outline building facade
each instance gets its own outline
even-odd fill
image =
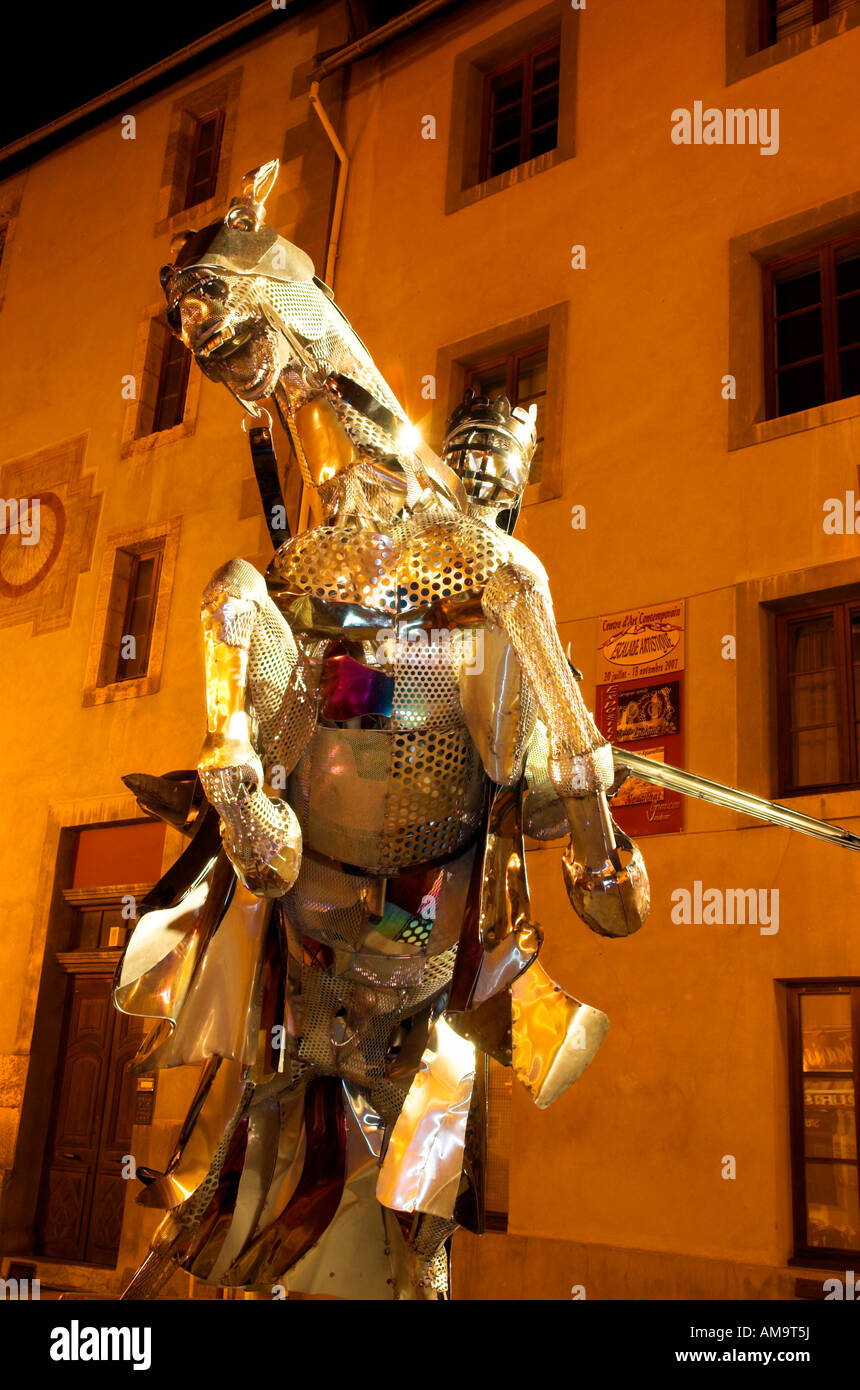
[[[176,856],[181,837],[142,819],[119,776],[194,766],[204,725],[198,596],[211,571],[232,553],[263,563],[268,545],[236,408],[169,346],[155,277],[174,235],[223,212],[242,173],[276,154],[283,166],[269,220],[310,253],[418,427],[438,447],[448,411],[468,385],[538,403],[540,446],[517,532],[548,568],[561,637],[614,741],[856,830],[860,811],[860,561],[855,530],[860,399],[860,196],[854,167],[860,4],[841,0],[600,0],[506,3],[423,5],[355,45],[351,11],[336,4],[303,7],[212,57],[0,182],[4,434],[0,497],[39,500],[39,543],[32,543],[32,508],[8,519],[0,554],[0,609],[15,755],[6,762],[0,1039],[0,1253],[61,1287],[115,1291],[142,1257],[156,1215],[137,1205],[121,1161],[162,1166],[194,1081],[180,1074],[148,1095],[121,1078],[135,1042],[111,1021],[105,986],[129,925],[123,907]],[[610,1035],[585,1077],[546,1113],[494,1074],[490,1232],[455,1238],[455,1296],[470,1298],[777,1298],[818,1295],[822,1279],[860,1259],[856,1093],[860,1082],[860,949],[852,913],[857,861],[847,851],[692,800],[681,805],[627,785],[618,819],[636,830],[652,880],[652,912],[643,932],[623,943],[591,936],[567,907],[558,846],[533,846],[527,862],[549,973],[612,1018]],[[313,79],[348,162],[340,161],[309,99]]]

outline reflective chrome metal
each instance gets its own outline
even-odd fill
[[[812,836],[853,851],[860,851],[860,838],[848,830],[738,789],[721,784],[665,763],[661,763],[630,751],[613,747],[612,751],[616,768],[624,769],[643,780],[668,789]]]
[[[437,1019],[428,1044],[391,1136],[375,1190],[382,1205],[401,1211],[420,1212],[448,1218],[452,1217],[462,1172],[466,1127],[475,1075],[475,1049],[467,1040],[455,1034],[442,1017]]]
[[[573,998],[551,979],[538,961],[512,984],[512,1065],[516,1075],[526,1088],[539,1108],[546,1108],[580,1077],[593,1059],[609,1029],[609,1020],[602,1012]]]
[[[468,390],[463,401],[451,415],[443,447],[443,459],[462,480],[473,512],[484,512],[488,520],[494,520],[499,510],[519,503],[526,486],[536,443],[536,407],[512,409],[506,397],[501,396],[492,401]]]
[[[116,990],[121,1007],[158,1020],[137,1064],[149,1068],[205,1063],[204,1077],[166,1173],[149,1175],[145,1201],[170,1206],[151,1260],[131,1286],[144,1297],[179,1264],[209,1283],[352,1297],[437,1298],[447,1294],[447,1241],[459,1219],[481,1230],[483,1090],[475,1091],[476,1047],[511,1066],[541,1107],[562,1093],[590,1061],[606,1029],[605,1017],[554,986],[536,959],[542,935],[530,915],[522,829],[573,835],[563,869],[575,909],[596,930],[617,933],[644,918],[648,884],[635,849],[614,830],[606,805],[613,760],[582,699],[558,642],[545,571],[536,557],[497,523],[523,496],[534,446],[534,412],[469,397],[450,422],[444,463],[421,441],[363,345],[304,256],[264,223],[277,168],[274,161],[249,175],[224,220],[188,237],[162,275],[170,326],[211,379],[222,382],[255,417],[269,400],[288,432],[320,525],[283,543],[264,577],[241,558],[220,567],[204,592],[202,609],[208,727],[199,765],[200,784],[219,819],[223,854],[209,831],[144,913],[131,940]],[[183,817],[187,798],[148,788],[170,818]]]

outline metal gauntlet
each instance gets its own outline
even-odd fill
[[[548,591],[539,577],[523,567],[509,563],[494,573],[482,598],[485,613],[506,632],[539,704],[548,739],[547,772],[564,807],[572,838],[563,860],[563,874],[569,898],[579,917],[598,934],[615,937],[628,935],[642,926],[651,903],[647,876],[639,850],[612,822],[605,794],[615,777],[611,747],[599,732],[583,700],[559,641]]]
[[[565,802],[609,787],[615,775],[611,747],[597,729],[573,677],[557,634],[549,595],[541,579],[521,565],[507,564],[495,571],[482,597],[485,614],[505,631],[538,702],[549,738],[548,772],[558,795]]]
[[[206,668],[208,731],[198,768],[206,796],[219,813],[223,846],[244,884],[255,894],[279,897],[293,887],[301,862],[301,832],[295,814],[286,802],[266,795],[264,768],[253,744],[247,696],[249,656],[255,629],[269,602],[264,580],[251,565],[237,559],[217,572],[204,593],[202,609]]]

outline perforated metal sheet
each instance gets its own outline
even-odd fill
[[[325,599],[358,603],[391,615],[425,607],[435,599],[463,593],[480,593],[498,568],[508,562],[514,553],[513,541],[502,532],[468,516],[435,512],[396,523],[388,537],[369,530],[346,527],[316,527],[282,546],[272,563],[272,569],[288,589],[295,593],[308,592]]]
[[[376,367],[370,354],[350,325],[331,300],[312,282],[284,282],[260,276],[257,284],[264,303],[268,301],[282,321],[298,334],[325,375],[335,372],[348,375],[372,394],[399,418],[405,418],[401,407]]]
[[[421,629],[410,641],[401,633],[391,640],[389,649],[394,668],[393,727],[404,730],[422,727],[429,729],[451,725],[461,720],[458,671],[463,655],[462,643],[452,639],[452,635],[446,631],[430,634]]]
[[[487,586],[483,599],[484,610],[507,634],[538,703],[549,737],[549,774],[558,795],[563,798],[575,797],[611,784],[615,772],[610,749],[586,707],[561,646],[555,626],[548,589],[540,579],[520,565],[512,563],[498,568]]]
[[[302,1023],[298,1054],[299,1063],[319,1074],[334,1074],[371,1088],[375,1103],[384,1103],[385,1097],[399,1108],[410,1081],[399,1082],[385,1076],[385,1059],[394,1032],[404,1018],[409,1017],[450,983],[457,946],[431,959],[415,958],[404,964],[411,977],[410,983],[378,982],[378,960],[362,954],[347,973],[335,976],[314,963],[301,968],[301,1000],[293,1001]]]
[[[466,841],[477,827],[482,802],[483,772],[468,730],[459,724],[451,728],[395,732],[392,737],[391,768],[383,830],[382,867],[391,869],[425,861],[450,852]]]
[[[568,836],[570,832],[566,812],[549,775],[549,741],[546,728],[542,721],[537,720],[529,747],[525,768],[525,779],[528,791],[523,810],[523,827],[525,835],[538,840],[551,840]]]
[[[257,717],[267,773],[274,767],[282,767],[288,775],[308,743],[315,723],[318,671],[298,647],[284,618],[270,599],[258,612],[249,647],[248,685],[251,701]]]

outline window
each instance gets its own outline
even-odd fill
[[[183,420],[191,356],[180,340],[168,331],[165,338],[158,385],[154,408],[151,433],[155,433],[173,428]]]
[[[139,322],[136,343],[129,374],[134,386],[128,394],[120,450],[123,458],[168,446],[194,433],[202,374],[192,368],[192,355],[168,329],[163,301],[159,304],[151,304]]]
[[[514,406],[537,405],[537,447],[522,505],[529,506],[562,496],[565,461],[575,454],[576,440],[568,436],[565,419],[568,302],[562,302],[497,325],[439,348],[437,358],[437,396],[431,427],[434,439],[443,439],[447,421],[468,388],[492,397],[504,393]]]
[[[551,0],[514,23],[501,14],[498,29],[457,54],[454,61],[445,202],[446,214],[453,214],[484,198],[499,195],[521,182],[537,176],[574,157],[577,95],[577,59],[581,10],[573,8],[568,0]]]
[[[860,238],[853,236],[770,264],[764,271],[765,312],[766,398],[768,418],[789,414],[832,401],[860,394]]]
[[[817,981],[788,982],[788,1032],[795,1259],[822,1261],[834,1255],[860,1257],[860,1200],[858,1196],[858,1111],[856,1100],[860,1083],[860,980]]]
[[[217,110],[195,119],[185,203],[187,209],[214,197],[216,191],[221,144],[224,122],[224,110]]]
[[[819,23],[840,12],[847,9],[852,0],[759,0],[759,47],[763,49],[769,47],[790,35]]]
[[[115,679],[120,680],[132,679],[146,674],[147,669],[163,545],[156,550],[142,554],[119,551],[117,561],[127,561],[129,576],[126,584],[127,602]]]
[[[113,578],[104,637],[99,684],[103,686],[147,676],[164,548],[164,537],[133,548],[115,550]]]
[[[484,180],[509,170],[555,148],[557,143],[559,107],[560,42],[555,40],[502,69],[487,73],[484,80],[484,105],[480,178]]]
[[[858,745],[860,734],[860,599],[776,616],[777,694],[779,717],[779,782],[781,794],[851,786],[859,784]]]
[[[537,442],[529,479],[530,484],[538,482],[542,474],[547,384],[548,342],[546,338],[516,350],[502,351],[480,362],[466,365],[464,387],[470,387],[480,394],[492,398],[502,394],[507,396],[512,406],[537,404]]]
[[[83,691],[83,703],[86,708],[118,700],[155,694],[160,688],[172,591],[181,529],[180,517],[138,529],[115,533],[107,538],[102,561]]]

